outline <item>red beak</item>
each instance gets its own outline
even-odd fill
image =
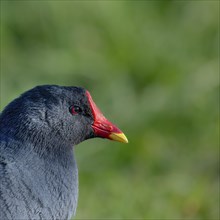
[[[102,113],[96,105],[92,99],[92,98],[89,92],[87,91],[86,90],[86,95],[91,108],[94,119],[94,123],[93,123],[92,127],[96,136],[98,137],[107,138],[111,140],[120,141],[118,142],[128,143],[128,141],[126,137],[120,129],[112,123],[106,119]]]

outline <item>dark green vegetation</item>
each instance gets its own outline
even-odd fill
[[[218,51],[218,1],[96,1],[1,1],[1,109],[19,94],[26,90],[40,84],[80,85],[89,89],[95,101],[109,119],[117,124],[125,133],[130,141],[128,145],[98,139],[87,141],[76,147],[76,152],[79,169],[80,183],[80,194],[77,214],[77,218],[168,218],[200,218],[213,219],[218,217],[219,190],[218,147],[219,68]]]

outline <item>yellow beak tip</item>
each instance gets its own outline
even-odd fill
[[[116,141],[124,143],[128,143],[128,139],[127,138],[124,134],[125,133],[111,133],[109,136],[110,139]]]

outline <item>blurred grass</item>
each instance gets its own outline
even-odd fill
[[[76,147],[76,155],[79,169],[80,185],[79,203],[76,218],[133,218],[219,219],[219,213],[219,53],[219,1],[1,1],[1,109],[22,92],[39,84],[81,85],[90,90],[94,99],[108,118],[116,123],[126,134],[130,142],[126,145],[97,139],[87,141]]]

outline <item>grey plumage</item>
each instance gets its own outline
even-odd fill
[[[51,156],[51,160],[41,158],[38,154],[34,152],[33,146],[29,145],[25,145],[31,150],[27,152],[20,143],[10,140],[16,147],[20,147],[20,151],[16,153],[16,156],[12,155],[13,151],[9,150],[2,152],[2,148],[6,147],[8,150],[8,141],[1,142],[1,150],[0,173],[1,178],[0,193],[0,205],[1,209],[0,214],[0,219],[40,219],[38,218],[47,219],[69,219],[75,211],[77,203],[78,189],[78,180],[76,163],[75,163],[71,149],[62,158],[56,158],[56,155]],[[61,159],[63,163],[60,162]]]
[[[75,212],[77,204],[78,192],[78,173],[76,163],[74,159],[73,146],[86,139],[94,137],[94,135],[91,125],[93,121],[93,117],[86,98],[84,89],[77,87],[38,86],[22,95],[9,104],[0,115],[0,219],[69,219]],[[69,113],[69,107],[74,104],[80,105],[83,110],[83,114],[75,115],[74,116]]]

